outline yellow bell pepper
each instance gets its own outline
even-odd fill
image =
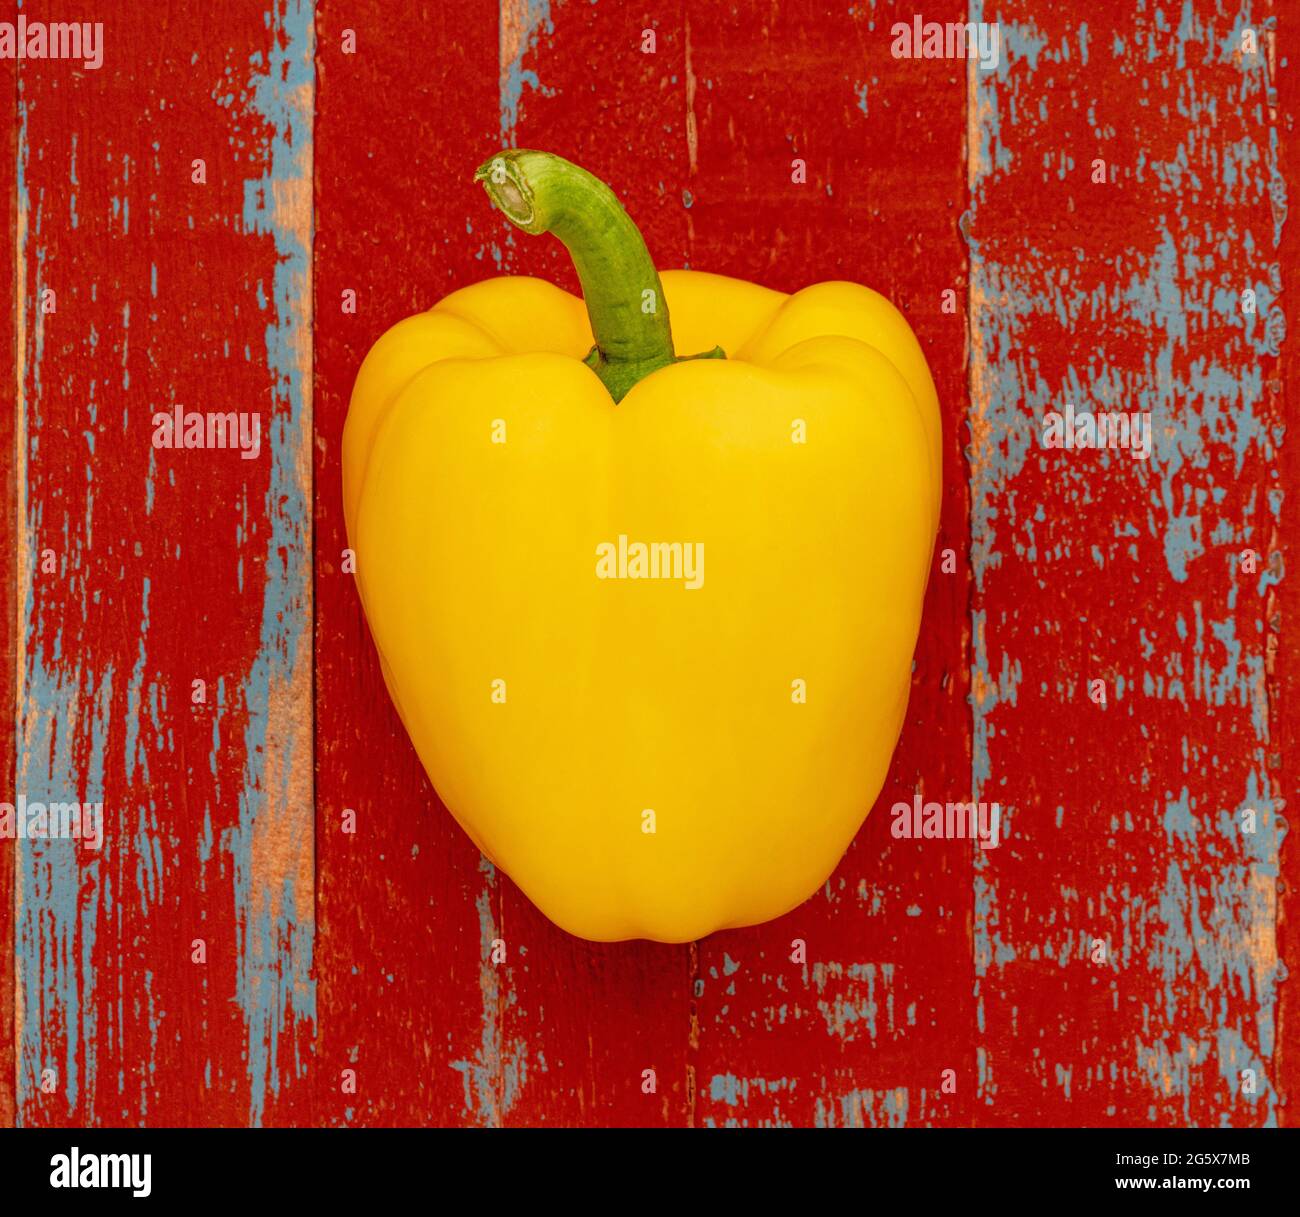
[[[936,393],[920,347],[903,316],[878,293],[848,282],[824,282],[791,295],[693,270],[657,274],[638,230],[611,191],[584,170],[551,154],[509,149],[477,171],[495,206],[525,233],[552,232],[570,249],[584,298],[534,278],[499,277],[456,292],[384,333],[364,360],[353,391],[344,437],[344,502],[360,593],[394,703],[440,798],[473,840],[557,924],[586,939],[683,941],[772,918],[798,905],[827,880],[879,793],[903,720],[939,508],[940,434]]]

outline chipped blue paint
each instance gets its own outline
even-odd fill
[[[1225,521],[1216,509],[1226,496],[1188,480],[1212,451],[1234,455],[1235,473],[1275,461],[1281,440],[1262,415],[1263,377],[1254,357],[1275,355],[1286,333],[1278,261],[1241,219],[1266,180],[1274,248],[1287,212],[1277,127],[1260,104],[1270,93],[1267,54],[1239,55],[1248,8],[1220,43],[1186,3],[1175,36],[1156,9],[1155,30],[1108,48],[1116,59],[1158,61],[1174,51],[1180,71],[1163,79],[1189,129],[1188,138],[1159,163],[1140,151],[1134,165],[1118,167],[1121,181],[1156,182],[1169,210],[1157,218],[1155,246],[1112,289],[1083,298],[1060,273],[1043,298],[1025,272],[1037,253],[1030,248],[1018,265],[1002,265],[982,256],[979,211],[1017,154],[1014,128],[1002,122],[1020,101],[1010,83],[1070,54],[1025,24],[1002,23],[1005,54],[996,75],[973,74],[970,86],[978,127],[973,151],[972,209],[961,226],[970,248],[976,455],[972,462],[972,563],[978,597],[1006,546],[1034,562],[1083,557],[1059,541],[1041,557],[1032,526],[1015,519],[1014,482],[1036,450],[1033,423],[1062,400],[1115,402],[1151,413],[1155,443],[1150,462],[1097,461],[1108,475],[1131,477],[1149,518],[1123,535],[1159,537],[1169,578],[1185,584],[1210,549],[1229,548],[1232,583],[1226,620],[1207,622],[1201,602],[1193,602],[1194,630],[1180,613],[1173,624],[1184,649],[1157,657],[1149,633],[1141,631],[1141,660],[1166,670],[1113,678],[1115,701],[1172,698],[1188,705],[1248,707],[1255,741],[1243,804],[1258,810],[1261,828],[1255,837],[1240,832],[1227,809],[1197,804],[1186,789],[1163,803],[1168,852],[1157,909],[1126,889],[1112,894],[1123,922],[1125,963],[1153,969],[1163,982],[1162,1014],[1170,1027],[1132,1045],[1135,1068],[1156,1095],[1181,1094],[1185,1115],[1208,1067],[1218,1067],[1229,1103],[1240,1097],[1260,1107],[1260,1123],[1277,1122],[1268,1071],[1275,1043],[1275,991],[1280,967],[1270,949],[1281,833],[1266,760],[1269,741],[1262,598],[1255,623],[1239,598],[1236,551],[1277,527],[1281,498],[1268,501],[1269,520],[1255,521],[1259,506],[1252,496],[1238,521]],[[1066,332],[1099,313],[1138,323],[1152,336],[1149,360],[1136,375],[1105,368],[1105,355],[1048,386],[1022,336],[1027,320],[1052,314]],[[997,680],[992,669],[997,624],[981,607],[972,613],[973,788],[977,799],[994,777],[992,716],[1008,695],[1006,654]],[[1203,131],[1225,119],[1228,106],[1262,118],[1268,132],[1215,149],[1227,213],[1215,223],[1189,222],[1180,201],[1186,192],[1207,190]],[[991,972],[1017,956],[997,939],[997,895],[986,856],[976,854],[974,919],[977,1025],[985,1031],[984,982]],[[1198,88],[1197,63],[1237,62],[1243,75],[1241,90],[1213,96]],[[1087,958],[1085,936],[1074,930],[1070,940],[1032,946],[1028,958]],[[1205,333],[1239,331],[1235,355],[1195,354]],[[1059,469],[1084,509],[1093,499],[1079,464]],[[978,1051],[978,1096],[987,1103],[997,1091],[988,1058]],[[1064,156],[1043,171],[1086,173],[1087,151],[1077,167]],[[1107,48],[1079,27],[1081,59]],[[1058,1062],[1054,1076],[1067,1093],[1077,1084],[1072,1070]],[[1250,286],[1257,296],[1257,314],[1242,312],[1240,292]],[[1203,735],[1182,740],[1183,754],[1209,751]],[[1246,1019],[1228,1012],[1232,997],[1249,1005]],[[1253,1096],[1241,1090],[1243,1070],[1252,1070]],[[983,19],[983,0],[970,0],[970,18]],[[1195,1037],[1171,1028],[1189,1025],[1206,1029]],[[1044,120],[1056,95],[1049,93],[1039,111]],[[1090,673],[1070,674],[1079,689]],[[1258,1035],[1258,1055],[1245,1037]]]
[[[15,841],[16,920],[14,965],[22,1018],[17,1047],[17,1121],[25,1124],[25,1106],[42,1099],[42,1081],[52,1079],[52,1092],[70,1112],[77,1105],[82,1085],[94,1075],[98,1027],[92,992],[95,980],[91,959],[99,925],[102,853],[92,854],[75,841],[24,839]],[[30,567],[21,587],[24,660],[17,691],[15,793],[34,803],[103,801],[105,740],[113,674],[110,666],[99,679],[65,670],[61,633],[56,635],[49,654],[41,650],[39,611]],[[45,247],[41,242],[41,205],[33,204],[27,180],[29,107],[19,75],[17,109],[16,200],[19,233],[26,231],[28,246],[17,249],[19,290],[26,293],[28,264],[35,263],[32,293],[23,295],[25,334],[17,368],[21,396],[17,435],[29,467],[39,453],[45,328],[39,304],[44,281]],[[17,509],[25,531],[23,544],[30,565],[40,561],[43,530],[42,503],[29,499],[24,474]],[[69,520],[63,519],[59,577],[67,581],[72,558]],[[90,754],[84,786],[75,748],[89,736]],[[63,1032],[63,1055],[45,1035]]]
[[[269,817],[291,815],[294,846],[309,853],[313,849],[314,811],[290,782],[296,766],[312,764],[299,750],[312,750],[310,719],[296,732],[280,708],[276,739],[269,736],[273,697],[296,687],[295,675],[311,665],[310,496],[298,473],[309,446],[309,362],[304,370],[301,353],[310,331],[311,215],[287,219],[277,211],[277,190],[311,190],[315,31],[311,6],[304,0],[289,0],[268,12],[269,52],[254,57],[248,86],[250,111],[266,121],[268,165],[262,176],[244,182],[244,231],[272,237],[277,258],[272,285],[272,315],[266,327],[266,365],[273,378],[275,410],[265,429],[271,469],[263,516],[269,527],[259,650],[240,691],[249,711],[244,743],[245,764],[237,826],[222,835],[222,847],[232,855],[237,916],[241,931],[236,998],[247,1022],[250,1124],[261,1124],[270,1090],[278,1095],[283,1072],[279,1058],[282,1038],[302,1022],[316,1024],[316,992],[311,970],[314,927],[313,891],[298,891],[292,868],[279,881],[279,890],[266,890],[267,876],[256,873],[254,852],[259,832],[270,832]],[[294,1076],[306,1076],[308,1063],[294,1035]],[[279,787],[269,790],[268,754],[275,752]]]
[[[76,167],[77,145],[78,136],[75,132],[71,135],[70,158],[70,184],[74,187],[79,185]],[[69,200],[69,210],[70,226],[72,230],[77,230],[79,221],[77,211],[77,190],[69,190],[68,194]]]
[[[730,1073],[715,1075],[711,1078],[709,1092],[712,1101],[725,1103],[729,1106],[748,1106],[750,1089],[762,1095],[767,1095],[792,1092],[797,1086],[797,1080],[785,1078],[771,1080],[762,1078],[741,1079]]]
[[[752,1093],[771,1097],[771,1116],[756,1122],[741,1114],[730,1115],[720,1122],[712,1116],[705,1116],[701,1122],[704,1127],[793,1127],[793,1122],[781,1114],[780,1096],[793,1094],[799,1084],[796,1079],[741,1078],[729,1073],[715,1075],[710,1079],[708,1093],[713,1102],[743,1110],[748,1107]]]
[[[527,1079],[527,1053],[524,1041],[517,1037],[506,1048],[503,1021],[504,1013],[517,1002],[517,993],[508,983],[510,971],[508,965],[492,963],[493,943],[499,937],[491,906],[497,889],[497,869],[485,858],[481,858],[479,868],[484,877],[483,887],[475,901],[479,917],[480,961],[479,979],[482,998],[481,1039],[473,1060],[462,1059],[451,1062],[451,1068],[462,1075],[465,1112],[485,1127],[501,1127]],[[503,985],[502,970],[508,980]]]
[[[143,581],[140,636],[138,657],[127,686],[127,713],[124,755],[125,773],[128,784],[133,784],[139,749],[139,728],[143,713],[143,677],[146,660],[146,645],[149,629],[149,607],[150,579],[146,576]]]
[[[503,144],[511,147],[516,143],[515,130],[519,120],[519,112],[525,87],[531,90],[544,92],[537,73],[523,66],[528,51],[535,48],[543,30],[548,37],[554,32],[549,0],[500,0],[500,128]]]
[[[871,1040],[875,1041],[881,1028],[881,1008],[877,993],[878,985],[884,1002],[884,1030],[891,1034],[895,1031],[894,989],[896,968],[893,964],[855,963],[846,966],[834,961],[814,964],[811,969],[811,980],[818,994],[817,1009],[825,1021],[827,1034],[847,1042],[857,1037],[859,1024]]]
[[[906,1086],[890,1090],[854,1089],[833,1100],[818,1098],[815,1106],[814,1125],[819,1128],[848,1127],[858,1128],[905,1127],[907,1123],[910,1097]]]
[[[26,1104],[41,1099],[43,1073],[53,1071],[54,1090],[70,1113],[78,1104],[82,1086],[96,1076],[98,1023],[93,995],[96,979],[92,958],[99,926],[104,850],[112,849],[117,809],[104,807],[104,848],[96,853],[71,840],[22,840],[17,842],[17,876],[20,903],[15,946],[20,998],[24,1013],[19,1044],[18,1079],[18,1121],[23,1124]],[[108,735],[113,679],[110,665],[95,683],[91,674],[69,672],[34,648],[38,629],[31,585],[26,590],[24,619],[29,650],[19,696],[22,717],[15,787],[31,802],[104,802],[104,753]],[[49,1031],[66,1036],[63,1055],[58,1059],[45,1037]],[[76,751],[87,735],[90,747],[84,782]],[[29,531],[29,546],[34,546],[35,535]]]

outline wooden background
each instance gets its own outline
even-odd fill
[[[1297,1123],[1300,856],[1283,816],[1297,796],[1297,584],[1283,539],[1296,537],[1300,447],[1285,425],[1298,363],[1284,323],[1300,246],[1288,199],[1298,157],[1297,12],[1269,1],[870,3],[548,0],[244,0],[162,5],[27,0],[29,19],[106,21],[104,68],[0,60],[6,244],[0,268],[15,314],[0,340],[15,402],[0,411],[5,539],[0,793],[105,802],[107,842],[99,855],[61,842],[0,841],[0,1122],[25,1124],[1263,1125]],[[340,435],[355,368],[384,328],[460,286],[503,272],[574,280],[557,244],[516,237],[469,178],[501,144],[548,148],[583,163],[620,191],[661,266],[690,265],[790,290],[834,276],[874,285],[907,312],[934,370],[945,421],[945,499],[939,548],[957,552],[957,573],[932,576],[905,733],[876,810],[825,890],[781,921],[683,946],[585,944],[558,931],[478,855],[436,800],[387,700],[351,577],[341,571]],[[918,792],[1001,801],[1010,838],[997,850],[890,838],[888,804]],[[1043,451],[1037,420],[1064,405],[1152,412],[1155,455]],[[175,407],[264,412],[263,455],[153,450],[151,414]],[[1000,67],[890,57],[892,22],[999,20]],[[788,961],[792,938],[807,940],[807,966]],[[1257,834],[1238,831],[1243,808],[1259,812]]]

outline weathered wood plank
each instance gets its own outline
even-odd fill
[[[976,1031],[970,977],[973,846],[963,841],[894,841],[888,811],[896,800],[969,798],[971,754],[967,680],[969,549],[963,453],[965,251],[957,228],[963,191],[964,73],[956,62],[893,59],[889,29],[895,19],[911,20],[912,8],[883,6],[829,12],[817,4],[786,4],[763,13],[710,2],[690,5],[691,67],[683,83],[694,119],[693,170],[680,185],[692,195],[690,263],[788,291],[831,278],[865,282],[895,301],[918,334],[938,388],[944,424],[945,495],[938,550],[954,549],[957,569],[943,574],[937,552],[917,652],[907,720],[885,788],[853,847],[819,895],[767,927],[715,935],[699,945],[695,979],[693,1063],[700,1125],[967,1123],[973,1105]],[[926,19],[958,19],[961,5],[927,6]],[[945,1068],[957,1073],[956,1094],[938,1092]],[[792,183],[792,159],[807,161],[807,183]],[[811,791],[796,816],[815,814],[817,791]],[[791,962],[796,938],[806,943],[806,964]]]
[[[376,1123],[679,1123],[684,1109],[685,956],[644,944],[603,948],[571,939],[549,923],[479,856],[436,799],[387,697],[350,578],[340,571],[344,546],[337,445],[353,377],[368,346],[388,325],[466,284],[500,273],[540,273],[572,283],[561,253],[544,241],[521,248],[470,180],[474,168],[495,148],[521,139],[583,156],[569,134],[580,127],[571,107],[584,102],[588,55],[603,53],[610,29],[592,9],[556,9],[553,25],[543,5],[472,5],[428,19],[382,6],[326,6],[320,11],[322,83],[317,148],[317,452],[318,780],[322,936],[319,957],[322,1000],[332,1013],[322,1032],[322,1110],[332,1120]],[[342,1096],[335,1078],[344,1067],[358,1069],[357,1097]],[[664,1079],[656,1096],[640,1090],[645,1067]],[[356,836],[340,832],[342,810],[359,812]],[[357,315],[342,313],[341,293],[357,291]],[[422,76],[404,70],[412,54],[433,66]],[[396,139],[391,125],[394,112],[415,116]],[[506,942],[507,962],[490,962],[493,940]],[[620,25],[618,51],[629,58],[634,44]],[[343,54],[344,30],[355,31],[356,55]],[[638,173],[635,186],[653,197]]]
[[[497,881],[436,797],[390,703],[351,575],[342,569],[346,538],[341,499],[340,441],[353,379],[368,348],[386,328],[463,284],[494,272],[496,263],[469,206],[475,158],[498,138],[497,7],[487,3],[435,6],[423,11],[372,1],[342,4],[327,0],[318,7],[318,98],[315,168],[316,677],[319,936],[317,967],[322,1020],[316,1069],[320,1121],[378,1125],[503,1123],[524,1081],[540,1064],[523,1058],[509,1023],[510,981],[487,961],[497,930]],[[343,292],[356,292],[356,313],[343,312]],[[356,813],[356,833],[343,831],[348,809]],[[355,38],[355,53],[344,50],[349,30]]]
[[[309,971],[313,924],[310,683],[308,283],[312,85],[310,7],[295,0],[267,8],[260,0],[174,13],[162,24],[147,6],[120,11],[108,25],[103,68],[30,60],[19,67],[16,227],[18,244],[17,595],[17,793],[30,801],[103,803],[103,848],[61,839],[17,843],[17,1119],[30,1124],[247,1123],[295,1111],[285,1086],[304,1071],[314,1010]],[[156,410],[259,412],[259,452],[155,448]]]
[[[573,159],[613,185],[640,226],[659,266],[679,266],[687,260],[688,224],[677,183],[685,179],[689,154],[683,131],[684,28],[676,11],[645,19],[616,5],[548,5],[522,0],[502,0],[500,143],[549,150]],[[532,1071],[510,1122],[518,1124],[681,1125],[689,1119],[690,948],[644,942],[593,944],[570,937],[545,919],[511,882],[500,880],[500,917],[527,956],[513,974],[511,1010],[524,1052],[546,1066]],[[472,194],[466,199],[475,227],[501,248],[501,273],[535,275],[579,290],[568,254],[556,240],[524,238]],[[658,25],[655,55],[641,53],[642,29]],[[556,759],[557,764],[581,764],[583,741],[574,741],[574,755]]]
[[[980,794],[1007,807],[1008,843],[979,864],[975,930],[978,1015],[986,1034],[979,1089],[981,1119],[990,1123],[1271,1124],[1282,1118],[1277,1058],[1279,816],[1287,793],[1269,713],[1278,686],[1268,659],[1280,641],[1270,605],[1279,576],[1281,393],[1275,387],[1282,330],[1279,240],[1286,202],[1278,142],[1285,121],[1268,97],[1278,58],[1260,15],[1261,53],[1243,55],[1240,7],[1209,1],[1154,4],[1141,13],[1040,3],[1000,5],[1005,63],[995,75],[972,75],[972,530],[976,540],[974,609],[975,775]],[[1149,412],[1155,435],[1149,460],[1124,451],[1044,450],[1042,418],[1070,402],[1079,410]],[[1244,289],[1258,293],[1257,313],[1242,313]],[[1245,810],[1257,812],[1256,832],[1242,833]],[[1259,570],[1243,568],[1242,551],[1258,552]]]
[[[1279,971],[1276,1049],[1270,1075],[1277,1090],[1288,1097],[1288,1105],[1279,1112],[1279,1123],[1287,1127],[1300,1124],[1293,1096],[1300,1094],[1300,931],[1297,896],[1300,891],[1300,850],[1295,832],[1300,775],[1300,675],[1300,578],[1282,578],[1264,606],[1271,637],[1266,646],[1270,735],[1281,762],[1278,786],[1288,805],[1279,807],[1279,826],[1286,829],[1281,858],[1277,928],[1278,952],[1287,972],[1284,979]],[[1279,525],[1269,544],[1281,554],[1282,572],[1295,568],[1296,539],[1300,534],[1300,446],[1293,438],[1279,453],[1275,485],[1282,495]],[[1300,32],[1292,22],[1281,23],[1268,43],[1267,58],[1270,85],[1276,89],[1275,115],[1284,116],[1300,113],[1300,80],[1295,72],[1278,70],[1281,62],[1294,63],[1300,54]],[[1300,379],[1300,346],[1293,336],[1282,344],[1275,373],[1281,387],[1265,384],[1285,415],[1287,402],[1294,404]],[[1278,122],[1278,150],[1283,186],[1288,193],[1300,170],[1300,130],[1293,121]],[[1282,268],[1284,287],[1295,288],[1295,268],[1300,266],[1300,223],[1284,223],[1276,257]]]
[[[5,166],[0,204],[5,217],[0,237],[0,295],[7,303],[8,320],[0,330],[0,366],[4,371],[3,388],[0,392],[0,534],[0,547],[7,556],[16,553],[18,539],[15,494],[15,424],[17,393],[16,327],[21,303],[16,284],[17,156],[17,81],[15,61],[0,61],[0,95],[5,99],[0,108],[0,162]],[[16,851],[11,840],[0,840],[0,1127],[12,1126],[16,1116],[14,1034],[15,993],[14,942],[14,864]],[[15,565],[7,559],[0,585],[0,792],[0,798],[9,799],[14,789],[14,723],[17,619]],[[12,21],[15,15],[14,3],[0,4],[0,19]]]
[[[1296,581],[1283,576],[1299,522],[1300,448],[1286,441],[1284,402],[1299,370],[1284,311],[1300,241],[1286,208],[1298,155],[1296,37],[1277,4],[1160,0],[1135,15],[1047,3],[938,0],[924,20],[999,20],[1001,64],[988,73],[954,60],[894,59],[891,24],[917,15],[900,0],[836,9],[808,0],[752,7],[697,0],[665,11],[568,0],[464,0],[417,10],[367,1],[235,0],[157,18],[147,7],[113,14],[103,68],[0,60],[8,238],[0,281],[12,302],[13,409],[0,410],[0,480],[10,552],[0,616],[0,799],[104,802],[104,848],[48,839],[1,843],[0,1123],[51,1124],[1293,1124],[1300,938],[1293,926],[1300,857],[1284,820],[1300,786]],[[587,944],[561,933],[481,858],[435,797],[389,702],[344,555],[338,446],[355,369],[383,329],[459,286],[505,272],[576,283],[558,244],[523,239],[494,217],[469,174],[499,144],[548,147],[590,166],[621,192],[659,260],[791,289],[836,276],[872,284],[904,308],[932,364],[945,419],[945,505],[904,733],[878,807],[823,892],[778,922],[684,946]],[[1153,455],[1043,449],[1042,416],[1065,405],[1152,413]],[[893,840],[889,808],[914,796],[1000,802],[1004,843]],[[175,408],[261,412],[261,453],[153,448],[153,412]],[[1260,51],[1240,50],[1248,18]]]

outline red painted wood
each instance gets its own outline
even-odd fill
[[[685,1110],[685,1017],[688,978],[684,952],[644,944],[631,948],[592,945],[569,937],[542,918],[505,877],[492,874],[438,803],[389,703],[350,577],[339,572],[344,545],[338,445],[354,372],[370,343],[389,325],[459,287],[505,270],[552,274],[561,267],[552,249],[521,250],[470,180],[474,169],[502,140],[495,6],[467,6],[457,13],[401,17],[386,5],[325,5],[319,15],[321,86],[318,117],[316,287],[318,825],[321,935],[317,961],[321,1005],[332,1013],[321,1029],[322,1119],[367,1123],[681,1123]],[[555,14],[577,54],[547,55],[548,80],[567,69],[566,95],[576,97],[603,42],[584,25],[588,11],[575,6]],[[573,120],[563,115],[544,125],[521,127],[520,138],[555,145]],[[359,1073],[355,1100],[341,1095],[336,1078],[348,1066]],[[651,1067],[663,1080],[657,1096],[641,1094],[642,1071]],[[358,811],[359,831],[351,838],[338,828],[343,807]],[[493,967],[488,957],[493,938],[505,939],[509,962]],[[350,287],[359,293],[356,316],[341,313],[341,292]],[[356,30],[357,54],[341,53],[343,29]],[[645,122],[657,116],[661,98],[647,88]],[[412,55],[431,66],[426,74],[406,70]],[[416,116],[396,130],[393,113]]]
[[[981,792],[1009,806],[1011,840],[987,859],[976,923],[989,948],[977,966],[981,1016],[989,1030],[979,1100],[991,1122],[1256,1125],[1285,1119],[1277,1077],[1277,815],[1289,790],[1267,721],[1278,687],[1265,658],[1280,640],[1270,604],[1275,576],[1242,574],[1237,555],[1247,547],[1276,560],[1279,397],[1263,388],[1279,371],[1270,334],[1286,304],[1268,284],[1280,263],[1268,177],[1283,174],[1276,143],[1286,120],[1267,105],[1268,53],[1240,61],[1236,9],[1203,3],[1184,21],[1172,4],[1146,18],[1109,10],[1090,13],[1085,31],[1073,5],[1012,4],[999,9],[1003,23],[1018,23],[1006,74],[976,92],[972,227],[981,264],[972,288],[972,512],[976,538],[975,650],[976,764],[987,769]],[[1153,411],[1155,451],[1147,463],[1116,453],[1042,451],[1037,420],[1070,399],[1081,408]],[[1239,300],[1244,286],[1261,290],[1258,316],[1244,318]],[[1239,814],[1249,806],[1260,814],[1257,834],[1242,835]],[[1106,707],[1089,700],[1092,679],[1105,681]],[[1105,182],[1093,183],[1094,158],[1105,159]]]
[[[323,1123],[398,1124],[496,1122],[504,1109],[514,1040],[498,975],[484,964],[482,937],[494,938],[496,894],[473,847],[437,803],[386,693],[351,575],[342,573],[346,537],[342,515],[339,446],[353,376],[369,346],[387,327],[487,269],[467,256],[465,192],[448,187],[446,166],[469,165],[459,180],[469,182],[477,149],[494,138],[496,85],[495,12],[486,5],[404,10],[376,3],[322,4],[318,9],[315,266],[315,546],[318,888],[320,931],[315,965],[322,1019],[316,1057],[318,1116]],[[341,312],[344,290],[357,293],[356,315]],[[357,816],[355,835],[343,833],[343,815],[350,808]],[[344,1093],[343,1070],[356,1071],[356,1094]],[[345,30],[356,33],[356,54],[342,52]]]
[[[305,912],[263,922],[311,858],[310,797],[294,805],[285,658],[267,654],[262,635],[273,568],[295,558],[275,552],[273,425],[289,427],[281,384],[273,407],[268,336],[286,323],[275,296],[277,243],[258,225],[275,222],[256,186],[268,172],[277,133],[256,90],[281,31],[266,25],[261,2],[175,10],[161,23],[153,6],[108,6],[104,66],[95,72],[67,62],[29,61],[19,65],[18,285],[21,373],[18,413],[18,791],[29,797],[104,802],[105,842],[99,853],[69,841],[4,843],[17,858],[18,1119],[22,1124],[237,1124],[301,1114],[287,1094],[310,1048],[285,959],[311,930],[309,881]],[[233,451],[155,451],[152,413],[172,409],[261,411],[265,449],[252,461]],[[58,4],[23,6],[31,20],[61,15]],[[290,838],[277,865],[270,830]],[[42,291],[54,290],[57,312],[41,314]],[[206,185],[193,182],[193,159],[206,161]],[[192,703],[193,680],[206,680],[206,702]],[[304,700],[301,738],[310,746],[310,706]],[[193,962],[194,940],[206,942],[206,964]],[[39,568],[44,550],[54,551],[54,573]]]
[[[0,368],[6,369],[0,401],[0,547],[6,555],[16,553],[18,536],[14,478],[16,387],[16,338],[15,241],[17,176],[6,172],[0,179],[3,184],[0,202],[5,218],[0,237],[0,292],[7,303],[8,322],[0,329]],[[14,850],[11,843],[0,840],[0,951],[0,1127],[13,1125],[15,1114],[14,1014],[15,1010],[14,936]],[[0,582],[0,707],[14,707],[16,658],[16,584],[6,563],[5,576]],[[0,161],[7,166],[15,165],[17,145],[16,100],[16,64],[0,59],[0,94],[5,100],[0,107]],[[0,710],[0,789],[7,793],[14,790],[14,715]],[[14,4],[0,5],[0,20],[13,20]]]
[[[1278,989],[1278,1047],[1274,1083],[1288,1097],[1300,1093],[1300,929],[1296,912],[1300,881],[1300,850],[1295,833],[1300,814],[1300,658],[1296,644],[1300,631],[1300,580],[1284,577],[1265,606],[1274,641],[1269,649],[1269,727],[1280,761],[1280,789],[1287,803],[1280,811],[1289,828],[1281,859],[1279,884],[1278,952],[1290,976]],[[1280,525],[1269,543],[1280,551],[1283,571],[1294,566],[1294,538],[1300,535],[1300,496],[1285,489],[1300,485],[1300,445],[1286,443],[1279,455],[1276,482],[1284,489]],[[1294,338],[1283,344],[1276,368],[1277,390],[1283,409],[1295,400],[1300,377],[1300,350]],[[1294,285],[1294,268],[1300,265],[1300,225],[1289,223],[1283,229],[1278,254],[1288,285]],[[1278,110],[1283,115],[1294,115],[1300,106],[1300,82],[1294,72],[1274,73]],[[1300,157],[1300,142],[1293,128],[1285,130],[1280,143],[1284,179],[1294,180]],[[1285,55],[1293,63],[1297,39],[1290,29],[1279,30],[1275,59]],[[1300,1124],[1293,1100],[1278,1121],[1285,1126]]]
[[[921,790],[926,798],[966,799],[970,794],[968,509],[963,460],[965,250],[957,226],[963,205],[965,75],[949,61],[896,61],[889,53],[888,27],[896,18],[910,21],[914,5],[829,13],[814,5],[782,5],[757,25],[746,11],[720,3],[691,7],[691,54],[698,146],[688,251],[693,266],[760,281],[785,291],[835,277],[863,282],[887,295],[908,316],[927,354],[944,416],[945,496],[941,528],[917,653],[908,717],[886,786],[852,849],[820,894],[780,920],[755,929],[715,935],[700,945],[696,978],[696,1121],[705,1125],[967,1123],[972,1119],[976,1033],[971,973],[972,851],[968,843],[892,841],[888,808]],[[927,5],[925,19],[958,20],[964,5]],[[807,185],[791,184],[791,159],[807,160]],[[940,573],[939,552],[950,547],[958,554],[955,573]],[[939,1094],[941,1069],[960,1076],[956,1094]],[[942,292],[951,289],[961,311],[941,313]],[[806,943],[806,965],[790,962],[796,938]]]
[[[681,1125],[691,1119],[690,1058],[690,949],[653,943],[593,944],[573,939],[549,923],[511,882],[502,881],[502,917],[528,949],[528,965],[511,977],[521,1042],[532,1059],[544,1059],[549,1067],[533,1079],[510,1115],[514,1124]],[[512,24],[540,6],[504,4],[506,103],[512,103],[510,48],[521,48],[520,74],[535,73],[537,84],[523,88],[518,104],[504,107],[504,143],[555,150],[618,186],[661,266],[681,264],[686,224],[677,183],[685,180],[688,147],[680,135],[684,118],[681,89],[665,86],[674,73],[681,80],[682,43],[672,28],[663,28],[656,56],[641,54],[640,33],[649,23],[615,5],[553,5],[550,24],[542,22],[525,41]],[[538,275],[578,290],[567,254],[555,241],[523,238],[472,194],[464,200],[477,231],[501,247],[503,273]],[[655,147],[645,162],[645,152],[631,132],[655,132]],[[657,1092],[643,1093],[643,1073],[654,1069]]]

